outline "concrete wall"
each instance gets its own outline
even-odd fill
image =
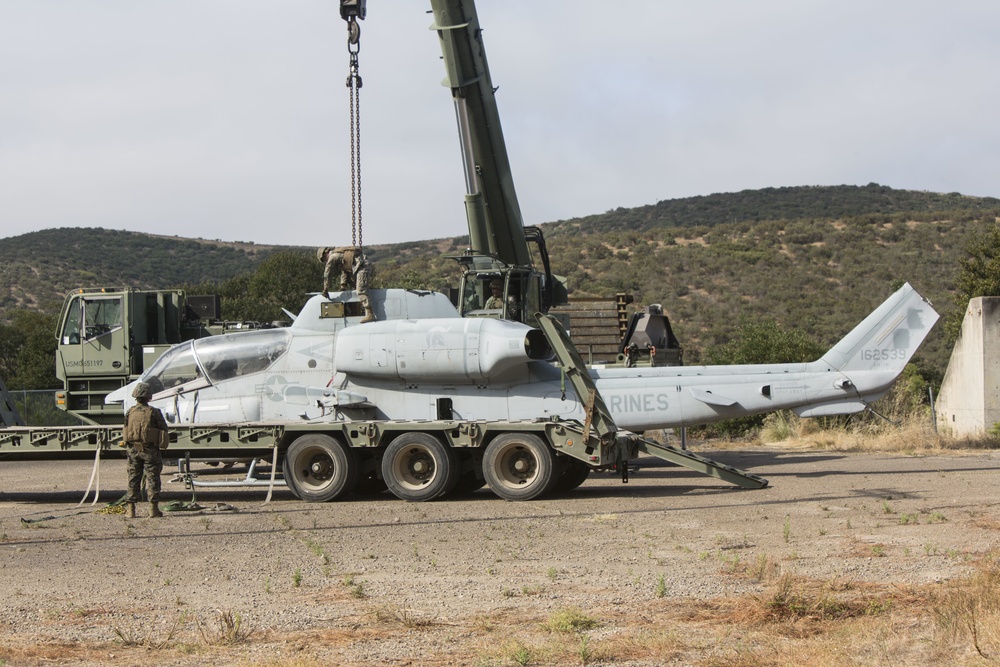
[[[970,300],[963,322],[960,334],[952,353],[936,404],[939,433],[963,437],[984,435],[1000,420],[1000,297],[978,297]]]

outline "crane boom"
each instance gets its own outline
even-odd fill
[[[484,47],[482,34],[474,4],[468,0],[431,0],[435,20],[431,28],[438,33],[446,71],[444,85],[451,89],[459,131],[466,184],[466,205],[470,235],[470,247],[475,254],[491,255],[510,265],[529,266],[531,261],[499,117],[499,113]]]
[[[547,312],[551,306],[566,303],[566,291],[561,279],[552,275],[544,238],[540,227],[524,226],[502,131],[496,98],[483,43],[482,32],[473,0],[430,0],[434,18],[431,28],[438,34],[446,74],[443,84],[451,90],[457,120],[466,186],[465,204],[470,238],[469,250],[457,259],[463,267],[463,272],[459,310],[463,316],[500,317],[534,323],[534,313]],[[489,298],[497,279],[503,283],[502,307]],[[531,244],[536,248],[541,268],[533,266]]]

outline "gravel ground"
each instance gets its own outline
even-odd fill
[[[304,504],[282,489],[265,505],[265,489],[199,489],[197,499],[203,510],[172,512],[162,519],[134,518],[96,511],[124,493],[124,461],[103,462],[101,504],[77,506],[91,473],[89,462],[0,462],[0,575],[4,597],[0,610],[0,664],[204,664],[209,645],[214,664],[503,664],[501,643],[569,608],[602,620],[603,634],[628,625],[630,615],[651,614],[684,601],[758,595],[766,584],[734,573],[752,563],[779,563],[781,571],[825,580],[909,584],[941,582],[967,573],[971,557],[997,550],[1000,533],[1000,453],[918,457],[786,450],[771,447],[700,453],[769,478],[770,488],[748,491],[647,459],[626,486],[612,476],[595,476],[571,494],[524,503],[503,502],[484,490],[463,498],[413,505],[384,494],[327,504]],[[181,483],[164,483],[165,500],[191,500]],[[238,633],[224,622],[239,618],[250,641],[226,645]],[[657,662],[604,661],[608,664],[653,664]]]

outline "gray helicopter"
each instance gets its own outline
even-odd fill
[[[149,383],[154,393],[151,402],[174,424],[230,423],[263,421],[458,420],[586,419],[586,408],[574,392],[566,390],[563,365],[552,363],[551,333],[519,323],[489,318],[462,318],[443,294],[390,288],[369,293],[379,321],[361,324],[356,294],[351,291],[313,296],[288,328],[232,333],[186,342],[169,349],[138,381]],[[818,360],[809,363],[633,368],[592,367],[587,372],[618,428],[634,432],[687,426],[789,408],[803,418],[859,412],[886,393],[939,317],[930,304],[906,283]],[[109,395],[107,402],[131,405],[132,384]],[[545,328],[560,328],[548,317],[539,317]]]

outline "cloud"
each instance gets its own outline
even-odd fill
[[[1000,8],[973,2],[813,2],[707,3],[507,0],[480,4],[479,13],[519,198],[526,223],[539,223],[670,198],[762,187],[879,182],[896,187],[995,196],[1000,134],[992,117],[1000,96],[995,65],[1000,59]],[[345,242],[351,235],[345,29],[334,3],[315,0],[148,0],[141,3],[36,1],[0,4],[0,212],[5,236],[48,227],[90,225],[196,237],[307,245]],[[444,73],[425,3],[372,0],[362,30],[362,153],[365,242],[372,244],[465,234],[463,177],[450,93],[439,85]]]

